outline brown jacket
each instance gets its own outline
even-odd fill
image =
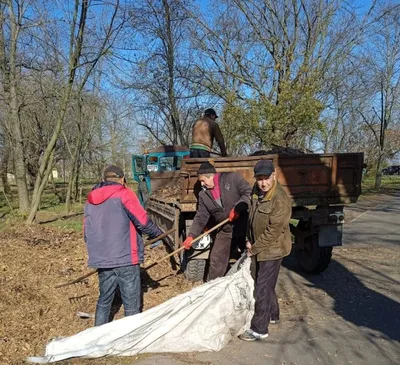
[[[239,219],[233,222],[233,224],[229,223],[225,224],[221,229],[222,232],[239,236],[239,232],[245,237],[246,228],[248,217],[248,209],[250,201],[251,187],[241,174],[232,172],[221,172],[219,184],[221,193],[222,208],[216,201],[209,190],[201,191],[198,198],[198,209],[190,230],[190,236],[195,237],[200,235],[205,227],[211,228],[227,218],[231,209],[236,206],[240,211]]]
[[[291,214],[292,203],[290,198],[279,183],[276,181],[274,185],[264,198],[260,201],[257,193],[258,189],[256,185],[254,185],[249,217],[248,238],[252,244],[252,253],[256,255],[257,261],[266,261],[279,259],[289,255],[292,246],[289,225]]]
[[[200,147],[200,149],[206,149],[211,152],[213,144],[214,137],[217,142],[220,148],[222,156],[226,156],[226,149],[223,136],[221,132],[217,122],[206,116],[203,117],[203,118],[196,121],[193,126],[192,135],[192,143],[190,147],[193,148]]]

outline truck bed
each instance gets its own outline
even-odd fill
[[[271,155],[240,157],[213,158],[217,172],[239,172],[252,186],[254,182],[253,167],[260,159],[272,160],[276,168],[277,178],[292,199],[294,206],[330,205],[355,203],[361,193],[361,184],[363,164],[363,153],[345,153],[337,154]],[[180,176],[180,194],[179,203],[181,211],[196,211],[196,197],[194,192],[198,188],[197,181],[197,170],[202,162],[212,159],[187,159],[183,161]]]

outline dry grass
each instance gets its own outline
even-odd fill
[[[88,272],[86,265],[86,248],[80,234],[73,231],[61,231],[57,229],[41,226],[14,226],[0,233],[0,364],[22,364],[26,356],[42,355],[47,342],[56,337],[72,335],[93,325],[93,319],[82,319],[75,314],[79,311],[94,314],[98,293],[97,275],[93,275],[82,284],[77,284],[55,290],[56,285],[73,279]],[[191,289],[193,285],[184,280],[182,276],[171,270],[170,262],[166,261],[149,270],[147,274],[143,272],[142,283],[144,309],[150,308]],[[147,261],[151,261],[166,255],[165,248],[159,247],[153,250],[147,250]],[[107,364],[116,363],[110,359],[104,359],[97,363]],[[73,364],[84,363],[90,360],[72,360]],[[122,307],[116,318],[123,316]]]

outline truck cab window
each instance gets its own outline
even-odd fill
[[[176,165],[174,165],[174,157],[160,157],[160,171],[172,171],[176,170]]]

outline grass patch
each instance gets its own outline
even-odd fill
[[[44,224],[58,229],[62,231],[66,231],[71,232],[71,231],[78,232],[82,232],[83,230],[83,214],[81,214],[81,215],[69,218],[59,219],[52,222],[46,223]]]
[[[43,193],[42,198],[36,218],[38,222],[47,222],[42,224],[47,225],[61,229],[60,230],[82,232],[82,227],[83,215],[67,216],[82,212],[88,194],[97,181],[85,180],[82,186],[82,194],[78,194],[78,202],[72,203],[69,213],[66,212],[65,199],[67,188],[67,184],[60,180],[55,181],[56,191],[54,191],[52,186],[49,184]],[[16,186],[14,184],[11,188],[11,193],[5,195],[0,189],[0,230],[3,230],[6,226],[16,224],[21,224],[25,221],[26,217],[18,213],[18,198]],[[136,192],[138,184],[134,180],[129,180],[127,186]]]
[[[377,189],[374,187],[375,183],[374,177],[365,177],[362,184],[362,195],[369,195],[378,193],[387,194],[393,194],[400,191],[400,175],[392,175],[390,176],[382,176],[382,180],[381,187]]]
[[[64,201],[67,187],[62,181],[56,181],[56,191],[55,193],[50,185],[44,192],[37,216],[39,222],[48,221],[48,225],[62,230],[82,232],[82,223],[83,215],[64,217],[67,215]],[[11,224],[22,224],[26,218],[18,213],[18,198],[16,186],[12,186],[12,193],[5,195],[0,189],[0,230]],[[394,194],[400,192],[400,176],[382,176],[382,187],[378,189],[374,188],[374,177],[365,177],[362,186],[362,195],[385,194]],[[83,206],[88,194],[96,182],[94,181],[86,181],[82,188],[82,193],[78,198],[78,202],[72,204],[69,214],[83,212]],[[137,184],[134,180],[129,180],[127,186],[137,192]],[[294,221],[290,224],[297,225]]]

